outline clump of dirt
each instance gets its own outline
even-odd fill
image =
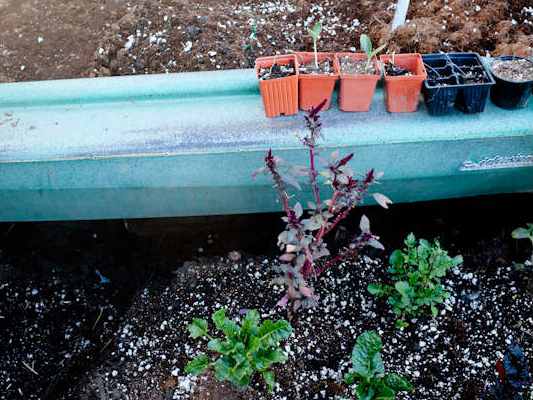
[[[384,64],[384,67],[385,75],[394,77],[405,76],[412,76],[413,74],[412,72],[405,68],[398,66],[394,64],[390,61],[389,61]]]
[[[500,78],[516,82],[533,81],[533,62],[529,61],[525,59],[516,59],[514,60],[495,60],[492,65],[492,70],[494,74]]]

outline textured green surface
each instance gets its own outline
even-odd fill
[[[250,175],[261,163],[265,151],[271,146],[281,157],[302,164],[306,159],[296,136],[304,130],[303,115],[268,120],[264,117],[253,70],[231,71],[4,84],[0,86],[0,220],[52,220],[204,215],[257,212],[279,210],[267,179],[252,180]],[[533,190],[533,167],[512,167],[475,171],[460,171],[462,163],[468,160],[476,162],[488,157],[526,155],[533,154],[533,104],[528,109],[513,111],[501,110],[489,104],[485,113],[477,115],[454,114],[444,117],[430,117],[422,104],[418,113],[410,114],[390,114],[385,111],[382,92],[378,89],[370,113],[342,113],[335,108],[323,114],[325,151],[356,152],[354,168],[361,171],[372,167],[385,172],[383,186],[378,189],[388,194],[397,202]]]

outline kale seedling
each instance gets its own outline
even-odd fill
[[[429,309],[434,318],[438,312],[437,305],[442,303],[449,296],[441,283],[441,278],[447,274],[448,270],[462,263],[462,256],[450,257],[446,251],[442,249],[437,240],[432,244],[422,238],[418,242],[411,232],[404,242],[405,246],[404,250],[395,250],[390,256],[388,272],[394,285],[371,284],[367,287],[370,293],[379,297],[386,297],[393,310],[400,318],[396,323],[397,327],[404,327],[408,325],[404,318],[417,316]]]
[[[358,400],[395,400],[397,392],[407,391],[411,391],[412,387],[411,383],[401,376],[393,373],[386,374],[381,355],[382,345],[381,339],[377,333],[373,331],[367,331],[360,335],[357,339],[352,352],[352,368],[344,377],[345,382],[349,385],[357,384],[354,392]]]
[[[316,306],[318,298],[314,293],[310,280],[318,277],[326,270],[344,259],[355,255],[364,247],[368,245],[379,249],[383,249],[376,236],[371,234],[369,220],[363,215],[360,224],[360,232],[352,238],[350,244],[329,260],[317,266],[317,261],[330,255],[324,238],[337,227],[364,198],[367,194],[371,185],[377,182],[382,175],[371,170],[357,178],[349,165],[353,153],[340,158],[339,151],[333,152],[329,159],[317,159],[318,147],[317,143],[321,135],[321,126],[319,112],[325,104],[324,100],[320,105],[310,111],[306,117],[308,134],[300,140],[308,152],[309,166],[292,166],[287,164],[269,150],[265,158],[265,165],[253,174],[264,173],[271,176],[285,215],[282,220],[286,223],[286,228],[278,237],[278,246],[283,253],[280,258],[281,264],[278,269],[284,276],[275,281],[286,286],[287,292],[277,305],[284,306],[291,300],[294,309],[304,306]],[[300,201],[291,206],[292,195],[288,193],[290,185],[300,191],[299,177],[306,177],[314,200],[307,202],[308,213],[304,213],[304,209]],[[323,199],[320,189],[319,178],[332,188],[332,198]],[[391,201],[383,194],[375,193],[373,195],[377,203],[386,208]],[[325,169],[319,173],[316,165],[320,161]]]
[[[523,349],[516,343],[511,343],[508,347],[504,356],[503,363],[500,359],[495,366],[498,373],[499,379],[494,385],[490,386],[487,393],[483,398],[486,400],[524,400],[524,393],[532,382],[532,378],[529,371],[528,362]]]
[[[213,367],[216,379],[220,381],[228,381],[241,390],[248,387],[255,372],[259,373],[263,378],[270,392],[275,386],[275,379],[274,372],[269,369],[273,364],[285,362],[287,358],[280,348],[280,342],[287,339],[292,334],[292,327],[287,321],[283,320],[276,321],[266,320],[259,324],[260,320],[259,312],[253,310],[249,310],[240,326],[226,317],[225,310],[221,308],[211,316],[217,330],[223,333],[224,339],[215,338],[208,334],[208,321],[201,319],[194,319],[188,328],[191,338],[205,338],[209,339],[207,346],[209,350],[218,355],[215,360],[211,361],[207,354],[202,354],[190,361],[185,368],[185,372],[194,375],[198,375]]]
[[[515,229],[512,233],[513,240],[514,239],[529,239],[533,247],[533,224],[529,223],[528,223],[526,227],[522,227]],[[533,251],[529,261],[530,264],[533,265]]]
[[[366,53],[367,57],[366,72],[370,69],[372,61],[387,45],[385,44],[374,50],[373,49],[372,41],[368,35],[362,34],[360,37],[360,46],[362,50]]]
[[[315,67],[317,70],[319,69],[318,58],[317,42],[319,40],[322,29],[322,25],[320,21],[318,21],[312,28],[308,30],[309,33],[312,38],[313,42],[314,54]]]

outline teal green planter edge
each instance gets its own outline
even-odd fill
[[[260,166],[268,147],[292,163],[303,164],[307,160],[296,134],[304,134],[303,116],[265,119],[253,70],[230,71],[20,83],[0,85],[0,221],[107,219],[231,214],[279,211],[270,182],[264,177],[253,180],[250,173]],[[533,162],[505,164],[505,160],[533,154],[533,107],[511,112],[488,105],[486,113],[475,115],[454,114],[443,117],[428,116],[422,103],[419,112],[412,114],[388,114],[383,107],[383,91],[377,90],[370,113],[343,113],[335,108],[323,113],[324,137],[322,144],[324,155],[338,148],[343,152],[356,152],[353,168],[361,173],[372,167],[385,172],[382,185],[376,188],[398,202],[406,202],[501,193],[533,191]],[[490,168],[464,169],[464,164],[499,159]],[[309,198],[310,193],[306,190],[302,195]]]

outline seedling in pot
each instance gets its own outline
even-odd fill
[[[262,68],[259,70],[258,77],[259,80],[266,80],[277,79],[295,75],[296,71],[293,62],[285,65],[279,64],[275,62],[271,67],[267,68]]]
[[[312,28],[307,31],[311,37],[313,41],[313,62],[301,63],[299,70],[301,74],[334,74],[333,60],[329,58],[326,58],[322,60],[319,59],[318,50],[318,42],[322,29],[322,25],[319,20]]]
[[[384,66],[385,74],[389,76],[409,76],[413,75],[413,73],[407,69],[403,68],[399,66],[395,65],[395,55],[393,52],[391,60],[386,62]]]
[[[371,40],[368,35],[362,34],[360,38],[360,46],[362,51],[366,54],[367,58],[366,60],[357,60],[348,55],[340,56],[339,59],[341,71],[346,74],[375,74],[376,72],[374,62],[376,57],[387,45],[383,45],[374,50]]]
[[[380,336],[374,331],[367,331],[360,335],[357,340],[352,352],[352,368],[344,377],[345,382],[349,385],[356,385],[354,392],[358,400],[395,400],[397,392],[411,391],[413,388],[410,382],[400,375],[393,373],[386,374],[381,355],[381,351],[383,346]]]
[[[434,318],[438,313],[437,306],[450,296],[441,283],[441,279],[445,276],[450,269],[461,264],[462,256],[450,257],[437,241],[432,244],[425,239],[416,240],[415,236],[411,233],[404,242],[406,247],[402,250],[395,250],[390,256],[388,272],[392,282],[391,284],[369,284],[368,291],[373,295],[387,298],[394,312],[399,318],[396,322],[396,327],[401,328],[408,326],[405,318],[421,316],[429,311]]]
[[[210,368],[214,369],[215,378],[220,381],[227,381],[239,389],[245,389],[249,386],[254,374],[259,373],[266,383],[268,390],[272,391],[275,385],[275,376],[271,368],[274,364],[286,362],[287,357],[280,347],[280,343],[289,338],[292,332],[292,327],[287,321],[283,320],[274,321],[266,320],[261,323],[259,313],[254,310],[249,310],[240,325],[227,318],[224,309],[220,309],[211,316],[216,329],[224,335],[223,340],[209,335],[208,321],[201,319],[194,319],[188,328],[191,338],[209,338],[207,348],[217,356],[212,361],[207,354],[202,354],[190,361],[185,368],[185,372],[194,375],[202,374]]]
[[[483,400],[526,400],[525,393],[533,381],[529,370],[528,361],[522,348],[516,343],[511,343],[506,350],[503,360],[499,360],[496,364],[496,371],[498,374],[498,379],[496,383],[488,388],[487,393],[483,396]]]

